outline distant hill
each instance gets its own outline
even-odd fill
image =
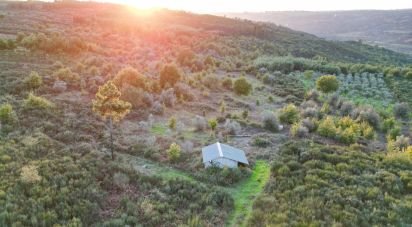
[[[393,50],[405,53],[412,54],[412,8],[405,10],[372,10],[350,11],[337,11],[319,12],[297,11],[268,12],[256,13],[227,13],[226,16],[235,17],[259,21],[264,21],[271,22],[297,30],[307,32],[322,37],[335,40],[362,40],[370,44],[382,46]]]

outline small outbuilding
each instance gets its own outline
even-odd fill
[[[202,149],[203,162],[206,168],[212,166],[235,168],[241,165],[249,165],[248,161],[245,155],[244,151],[241,150],[228,145],[217,142],[217,143],[204,147]]]

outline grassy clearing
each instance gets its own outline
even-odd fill
[[[229,190],[232,195],[235,202],[235,207],[233,212],[229,218],[227,222],[227,226],[244,226],[252,210],[253,201],[259,193],[260,194],[264,187],[268,181],[270,176],[270,165],[265,161],[261,160],[257,161],[254,169],[250,178],[240,183],[233,188],[229,189]]]

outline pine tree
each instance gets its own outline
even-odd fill
[[[112,81],[110,81],[105,84],[99,88],[98,92],[97,92],[95,100],[93,100],[93,111],[105,120],[107,120],[109,125],[110,141],[111,146],[110,147],[112,159],[114,160],[113,141],[113,122],[117,122],[121,120],[129,113],[132,106],[129,102],[126,102],[120,99],[121,93]]]

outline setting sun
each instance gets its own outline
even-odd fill
[[[165,8],[177,10],[182,10],[203,13],[241,12],[269,11],[302,10],[316,11],[319,10],[343,10],[366,9],[393,9],[412,8],[412,1],[408,0],[397,0],[393,1],[381,0],[353,0],[341,1],[319,0],[308,1],[302,0],[292,0],[286,1],[274,0],[276,1],[258,0],[253,1],[247,0],[214,0],[204,1],[182,0],[176,0],[172,1],[168,0],[135,1],[131,0],[109,0],[109,2],[113,2],[125,4],[145,9],[154,8]]]

